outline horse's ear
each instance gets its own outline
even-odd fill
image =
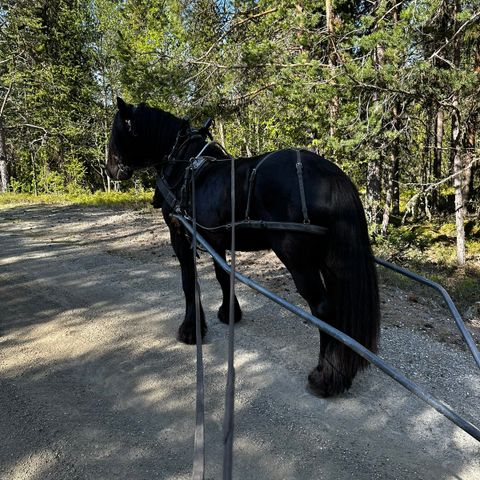
[[[130,105],[124,101],[121,97],[117,97],[117,106],[121,116],[124,120],[127,120],[131,118],[132,108],[131,110],[131,105]]]
[[[211,135],[210,129],[214,123],[212,118],[208,118],[206,122],[203,127],[199,130],[200,134],[206,138],[208,137],[209,138],[212,140],[213,140],[212,133]]]
[[[181,119],[181,121],[179,131],[179,135],[181,136],[185,134],[187,134],[186,133],[190,127],[190,119],[187,117],[185,117]]]

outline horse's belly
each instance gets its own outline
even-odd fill
[[[242,230],[238,229],[236,231],[236,249],[242,251],[250,251],[267,250],[271,248],[270,243],[267,237],[264,232],[261,232],[249,230],[240,231]]]

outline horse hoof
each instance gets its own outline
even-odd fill
[[[324,379],[323,377],[322,370],[317,367],[310,372],[308,379],[308,387],[311,393],[322,398],[328,398],[330,395],[328,389],[324,383]]]
[[[344,392],[350,388],[352,383],[352,379],[332,370],[331,368],[326,367],[322,368],[317,366],[310,373],[308,377],[308,385],[311,392],[319,397],[326,398],[340,394]]]
[[[227,305],[226,309],[222,303],[218,311],[218,317],[220,321],[221,322],[225,324],[229,324],[229,308]],[[235,304],[234,313],[234,323],[236,323],[240,321],[242,317],[242,312],[237,300]]]
[[[189,345],[193,345],[196,344],[196,330],[195,325],[190,325],[186,326],[183,323],[179,328],[177,338],[179,341]],[[202,327],[201,335],[203,340],[206,333],[207,327]]]

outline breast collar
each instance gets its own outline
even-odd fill
[[[205,144],[195,156],[187,160],[175,158],[175,155],[193,139],[198,138],[205,140],[205,136],[200,133],[200,130],[190,129],[188,136],[180,145],[178,145],[180,138],[177,138],[176,142],[173,148],[156,179],[156,186],[169,206],[173,209],[176,214],[186,210],[188,203],[189,186],[192,180],[192,176],[197,177],[203,168],[209,163],[216,161],[221,161],[230,160],[232,157],[227,153],[222,145],[212,139]],[[164,167],[168,164],[173,163],[186,163],[184,175],[182,176],[183,182],[181,189],[180,199],[175,195],[174,191],[179,185],[172,187],[168,182],[164,173]],[[218,146],[227,156],[227,158],[218,159],[214,157],[203,155],[207,148],[213,145]],[[212,138],[208,131],[206,135]]]

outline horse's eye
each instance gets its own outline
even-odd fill
[[[125,122],[126,127],[128,132],[133,136],[137,136],[137,134],[132,123],[132,120],[130,119],[126,119]]]

